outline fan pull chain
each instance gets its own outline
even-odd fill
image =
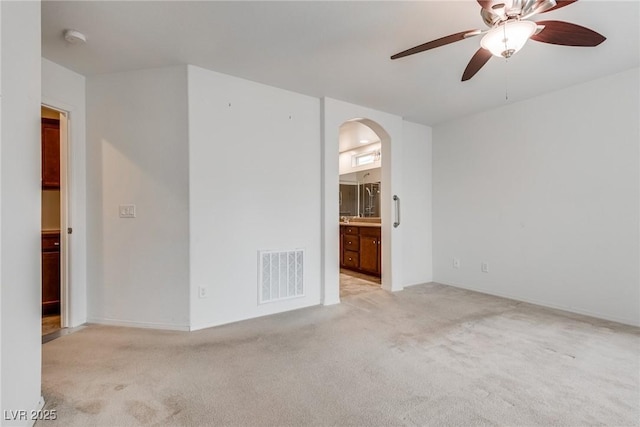
[[[509,62],[507,58],[505,58],[505,101],[509,101]]]
[[[509,78],[508,67],[508,60],[510,55],[505,55],[505,101],[508,101],[508,85],[509,81],[508,76]],[[505,52],[509,51],[508,50],[507,41],[506,29],[506,25],[503,25],[503,39],[505,46]]]

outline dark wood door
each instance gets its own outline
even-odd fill
[[[379,258],[378,253],[379,247],[378,242],[378,238],[374,236],[360,236],[360,268],[361,270],[375,274],[379,274]]]
[[[45,232],[42,236],[42,314],[60,314],[60,270],[60,233]]]
[[[43,314],[56,314],[60,312],[60,252],[42,252],[42,310]]]
[[[340,266],[343,267],[344,265],[344,227],[342,226],[340,226]]]
[[[60,129],[59,120],[43,118],[41,127],[42,159],[42,188],[53,189],[60,187]]]

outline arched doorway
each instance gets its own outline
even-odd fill
[[[382,141],[390,142],[389,135],[378,125],[377,133],[373,128],[378,124],[370,120],[357,118],[348,120],[340,125],[338,142],[339,150],[339,188],[338,192],[340,232],[339,249],[339,259],[340,273],[339,278],[340,298],[373,291],[380,289],[382,281],[383,262],[382,213],[382,200],[386,197],[383,188],[382,172],[384,161],[382,154]]]
[[[382,166],[381,164],[380,205],[382,253],[381,280],[383,289],[393,291],[402,290],[401,269],[399,263],[401,259],[402,241],[401,228],[394,228],[394,204],[393,197],[400,187],[401,175],[401,144],[403,125],[401,117],[391,115],[340,101],[323,98],[323,167],[322,193],[323,205],[322,242],[323,246],[322,271],[322,303],[326,305],[339,303],[340,246],[339,183],[339,129],[344,123],[356,121],[370,128],[379,138],[381,145]]]

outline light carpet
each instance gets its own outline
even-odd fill
[[[640,424],[640,329],[436,284],[414,286],[394,294],[379,290],[346,297],[340,305],[305,309],[189,333],[93,325],[43,345],[43,393],[47,409],[56,409],[58,420],[37,422],[37,426],[191,426],[214,425],[270,426],[339,425],[375,426],[396,425],[471,426],[475,425],[542,426],[572,426],[593,425],[628,426]]]

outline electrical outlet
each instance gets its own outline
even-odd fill
[[[122,218],[135,218],[136,216],[136,205],[130,204],[132,205],[119,205],[119,217]]]
[[[198,294],[199,298],[207,298],[208,294],[207,292],[207,288],[203,286],[200,286],[198,289]]]
[[[458,269],[460,268],[460,259],[458,258],[453,258],[453,268]]]
[[[485,273],[488,273],[489,271],[489,264],[486,262],[482,262],[481,265],[481,271]]]

